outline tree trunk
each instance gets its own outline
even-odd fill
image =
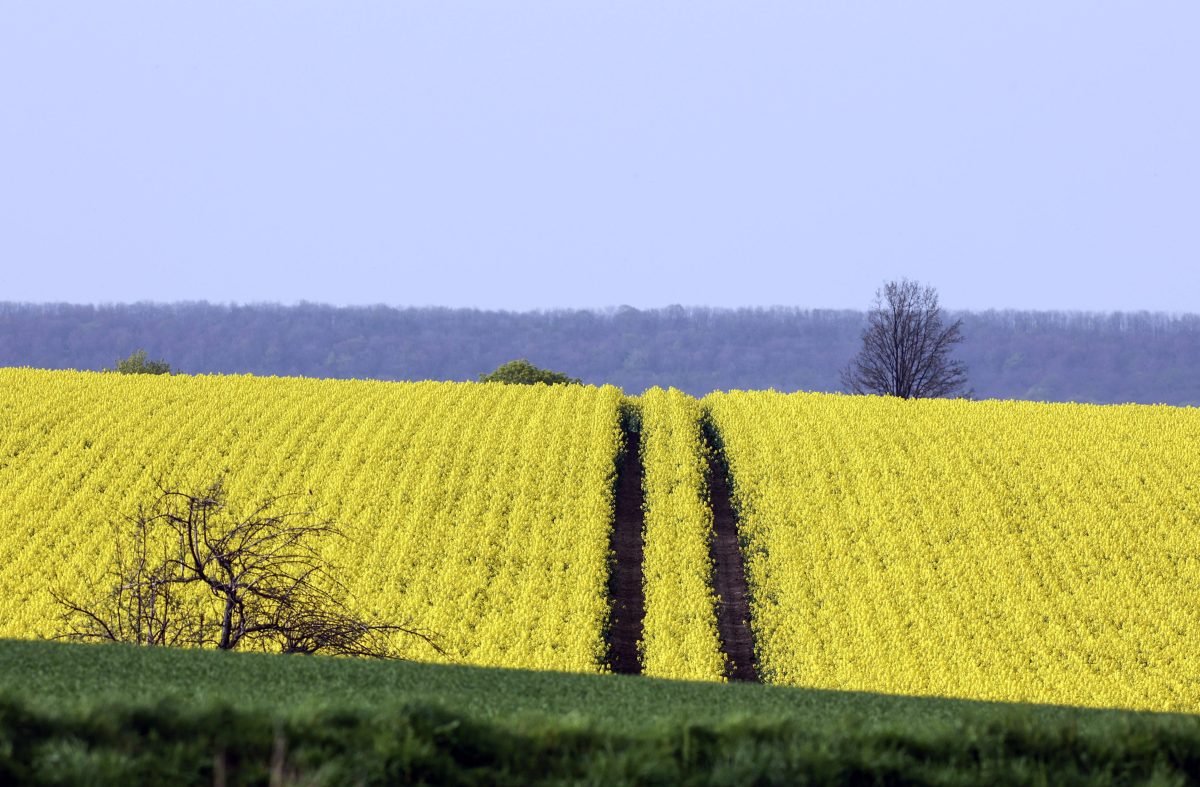
[[[234,604],[232,599],[226,599],[225,608],[222,622],[220,639],[217,648],[225,650],[232,648],[231,637],[232,619],[234,608]]]

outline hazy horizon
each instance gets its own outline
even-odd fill
[[[374,303],[338,304],[316,300],[276,301],[153,300],[145,299],[136,301],[103,301],[89,302],[67,301],[0,301],[0,307],[15,306],[53,307],[58,306],[108,308],[117,308],[142,305],[161,307],[196,305],[233,308],[274,307],[289,309],[304,306],[313,306],[340,309],[366,309],[381,308],[399,310],[446,309],[525,314],[582,311],[598,313],[609,313],[628,308],[649,312],[675,308],[729,312],[744,310],[777,310],[851,312],[865,312],[870,309],[870,302],[859,306],[839,307],[803,304],[749,304],[718,306],[705,304],[671,303],[632,306],[628,304],[612,304],[596,306],[545,306],[521,308],[461,306],[431,303],[427,304],[378,302]],[[1024,312],[1080,316],[1125,314],[1130,315],[1147,314],[1172,318],[1200,316],[1200,307],[1190,310],[1138,309],[1084,309],[997,307],[979,308],[955,308],[942,302],[942,310],[948,313]]]
[[[698,395],[717,389],[842,390],[841,369],[860,347],[865,314],[858,310],[752,309],[669,309],[519,312],[440,308],[385,308],[209,304],[78,306],[0,304],[0,366],[103,370],[140,348],[182,373],[222,373],[394,380],[472,380],[518,357],[596,385],[610,383],[632,393],[656,386],[677,388]],[[963,321],[964,341],[954,354],[967,365],[972,388],[978,397],[1051,401],[1132,402],[1200,405],[1200,314],[987,311],[950,313]]]

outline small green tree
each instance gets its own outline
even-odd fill
[[[123,360],[118,360],[114,372],[125,374],[171,374],[170,365],[161,359],[152,361],[148,359],[147,352],[143,349],[139,349]]]
[[[547,370],[537,367],[525,359],[519,359],[503,364],[491,373],[479,376],[479,382],[498,382],[512,384],[529,384],[543,383],[551,385],[556,384],[581,384],[581,380],[577,378],[572,378],[562,373]]]

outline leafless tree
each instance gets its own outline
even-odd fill
[[[415,627],[363,618],[350,610],[348,591],[315,547],[320,538],[342,535],[333,522],[318,519],[313,508],[289,507],[300,495],[269,497],[243,517],[229,509],[223,484],[221,479],[196,495],[159,486],[160,495],[149,510],[142,509],[118,530],[111,589],[89,604],[54,593],[63,611],[63,639],[110,640],[150,645],[186,645],[231,650],[253,643],[257,648],[292,653],[319,653],[387,658],[398,657],[389,640],[395,632],[418,638],[437,653],[445,654],[433,634]]]
[[[960,319],[944,326],[936,290],[905,279],[898,282],[892,281],[876,292],[875,302],[868,316],[868,324],[862,335],[863,347],[842,374],[842,382],[849,392],[857,394],[879,394],[907,398],[949,397],[963,392],[967,382],[965,365],[950,358],[953,347],[963,341]]]
[[[204,612],[196,598],[183,591],[184,577],[172,570],[170,545],[157,544],[152,537],[152,518],[140,515],[128,519],[124,526],[114,533],[114,559],[105,576],[112,582],[109,589],[99,593],[93,583],[89,594],[96,600],[87,604],[72,599],[53,588],[51,594],[62,610],[62,638],[83,641],[109,640],[155,646],[180,646],[201,644]]]

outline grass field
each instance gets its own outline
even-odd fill
[[[229,783],[264,782],[274,769],[288,779],[313,783],[382,783],[403,778],[442,783],[796,783],[928,782],[933,783],[1182,783],[1200,773],[1200,721],[1197,717],[782,688],[410,663],[171,650],[0,640],[0,778],[40,779],[65,783],[142,780],[170,774],[174,783],[212,784],[214,768],[227,768]]]
[[[625,676],[601,676],[408,662],[278,656],[265,654],[143,648],[121,645],[89,645],[0,639],[0,691],[26,698],[48,708],[129,701],[149,704],[166,699],[189,703],[219,701],[241,708],[305,714],[318,707],[359,709],[386,708],[411,702],[441,705],[476,718],[509,720],[526,715],[571,718],[614,731],[645,729],[662,722],[689,720],[712,723],[736,717],[801,719],[815,725],[843,713],[862,719],[901,722],[919,709],[921,719],[955,719],[966,709],[1007,707],[936,699],[921,700],[845,692],[821,692],[743,684],[726,685]],[[1078,712],[1047,710],[1079,718]]]

